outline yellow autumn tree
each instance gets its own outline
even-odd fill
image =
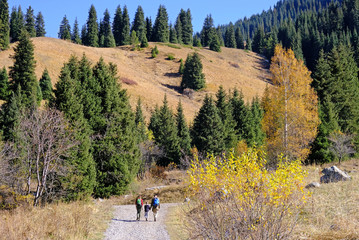
[[[273,87],[268,87],[265,91],[263,99],[263,105],[265,112],[262,124],[267,136],[267,146],[269,156],[273,158],[282,153],[289,159],[305,159],[308,155],[310,151],[309,145],[315,139],[317,132],[317,128],[320,122],[318,115],[318,103],[317,96],[311,85],[312,80],[310,76],[310,71],[307,69],[302,60],[297,60],[292,50],[286,50],[277,44],[270,68],[272,76]]]

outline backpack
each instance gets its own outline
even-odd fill
[[[139,200],[138,198],[136,204],[137,202],[137,206],[142,206],[140,197]]]
[[[153,205],[155,207],[157,207],[159,204],[159,199],[158,198],[154,198]]]

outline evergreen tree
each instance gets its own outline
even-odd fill
[[[184,116],[183,109],[181,102],[179,102],[177,108],[176,120],[177,126],[177,132],[179,141],[180,149],[181,147],[181,152],[186,155],[189,155],[191,150],[191,141],[190,132]]]
[[[68,20],[66,16],[67,15],[65,15],[62,20],[58,34],[58,38],[66,40],[71,40],[71,28]]]
[[[47,69],[45,69],[39,82],[39,85],[41,89],[42,94],[42,98],[45,100],[49,100],[50,101],[52,100],[54,96],[53,95],[53,89],[50,76]]]
[[[77,17],[75,20],[73,29],[71,37],[72,42],[78,44],[82,44],[82,41],[80,35],[78,23]]]
[[[240,28],[237,28],[235,32],[236,44],[236,45],[238,49],[244,49],[244,41],[243,36],[241,32]]]
[[[134,20],[133,21],[131,31],[135,31],[139,40],[142,40],[146,35],[146,25],[144,17],[144,13],[142,7],[140,6],[138,6],[135,16]]]
[[[218,110],[218,113],[221,119],[223,127],[223,136],[225,144],[227,150],[229,150],[235,147],[237,141],[237,137],[235,133],[235,128],[236,124],[233,118],[232,110],[229,103],[227,99],[227,96],[224,90],[222,84],[216,94],[216,98],[217,98],[215,103]]]
[[[66,119],[71,123],[71,127],[75,134],[75,138],[79,143],[78,149],[75,149],[69,153],[69,155],[66,160],[71,167],[69,175],[65,181],[68,181],[68,185],[66,188],[68,199],[76,199],[88,197],[93,193],[96,182],[96,172],[95,163],[91,151],[91,143],[90,138],[91,132],[88,123],[83,114],[83,106],[81,103],[81,94],[79,91],[79,83],[74,73],[78,71],[78,64],[75,63],[76,59],[72,57],[69,62],[62,68],[59,80],[56,84],[55,96],[53,104],[56,108],[64,113]]]
[[[174,27],[173,28],[171,23],[169,27],[170,31],[169,33],[170,35],[169,39],[170,43],[178,43],[178,39],[177,35],[176,30]]]
[[[192,17],[189,9],[186,11],[185,12],[182,8],[181,10],[178,17],[181,23],[182,32],[181,39],[183,43],[184,44],[188,45],[192,45],[193,40],[192,38],[193,34]]]
[[[211,15],[207,15],[207,16],[204,21],[203,27],[201,33],[201,42],[203,47],[209,46],[211,38],[210,36],[210,32],[213,27],[214,29],[213,19]]]
[[[25,30],[21,35],[18,45],[14,49],[15,54],[11,57],[14,59],[14,64],[10,68],[9,74],[11,81],[11,90],[16,91],[20,85],[21,87],[22,101],[25,107],[28,108],[32,107],[36,103],[37,91],[37,87],[38,83],[36,79],[35,70],[35,66],[36,62],[34,58],[34,46],[27,32]]]
[[[166,166],[172,162],[178,164],[181,155],[176,122],[175,118],[172,112],[169,108],[166,96],[164,98],[163,104],[159,110],[155,111],[155,116],[151,118],[149,129],[153,132],[156,143],[164,149],[165,153],[165,157],[159,160],[158,164]]]
[[[152,32],[153,34],[152,27],[152,22],[151,18],[146,17],[146,37],[148,41],[152,41]]]
[[[224,41],[223,35],[221,30],[220,26],[217,26],[216,30],[220,44],[220,46],[225,46]]]
[[[30,37],[36,37],[36,33],[34,11],[30,5],[29,8],[27,10],[25,17],[25,28],[27,32],[28,32]]]
[[[116,10],[113,23],[112,29],[114,37],[116,44],[116,46],[119,46],[121,41],[122,23],[122,11],[120,5],[119,5]]]
[[[10,23],[10,36],[11,42],[14,42],[19,41],[22,29],[23,29],[25,25],[23,13],[21,9],[21,6],[17,7],[19,8],[13,7],[12,9]]]
[[[250,113],[250,118],[247,118],[248,123],[249,127],[248,127],[246,140],[248,145],[251,146],[260,146],[264,144],[265,136],[265,134],[262,129],[262,121],[264,114],[264,112],[259,99],[260,98],[256,97],[252,101],[250,108],[248,109]]]
[[[158,42],[168,42],[169,40],[169,31],[168,20],[168,16],[166,8],[162,5],[160,5],[158,11],[156,19],[154,24],[153,31],[153,41]]]
[[[221,50],[221,44],[217,33],[215,29],[216,28],[212,28],[209,35],[210,39],[209,45],[209,49],[213,51],[220,52]]]
[[[246,139],[247,135],[247,127],[248,125],[247,120],[250,119],[246,116],[248,116],[248,111],[245,105],[243,93],[238,91],[237,89],[234,89],[232,96],[231,96],[229,101],[231,105],[232,110],[233,118],[236,124],[235,123],[235,128],[237,136],[241,139]]]
[[[139,39],[138,39],[136,31],[132,31],[131,34],[131,40],[130,42],[132,46],[132,50],[139,50],[140,44]]]
[[[197,35],[199,34],[195,34],[195,36],[193,38],[193,46],[196,47],[202,47],[201,40],[199,36]]]
[[[138,100],[136,107],[135,116],[135,122],[137,129],[138,135],[140,142],[143,142],[147,140],[147,136],[146,132],[147,132],[146,126],[142,110],[142,105],[141,100],[139,97]]]
[[[179,14],[177,18],[176,17],[176,22],[174,27],[176,31],[177,37],[177,41],[180,45],[181,44],[183,43],[182,38],[182,34],[183,36],[182,32],[183,30],[181,19]]]
[[[85,45],[94,47],[98,47],[99,45],[98,35],[98,31],[97,14],[94,5],[91,5],[89,12],[89,15],[87,21],[87,25],[86,30],[87,28],[86,37],[86,42],[84,42]]]
[[[86,25],[83,25],[81,31],[81,40],[82,44],[85,44],[87,40],[86,37],[87,30]]]
[[[252,44],[252,50],[257,53],[262,54],[264,51],[264,32],[262,28],[258,28],[255,33]]]
[[[0,99],[6,101],[9,99],[11,93],[10,89],[8,76],[7,71],[5,67],[3,67],[3,68],[0,72]]]
[[[234,27],[231,21],[229,25],[229,26],[226,31],[225,33],[225,37],[224,42],[226,47],[231,48],[236,48],[236,41]]]
[[[9,15],[9,8],[7,0],[1,0],[0,3],[0,50],[5,50],[9,48],[10,38],[10,34]]]
[[[39,106],[42,100],[43,100],[43,96],[40,85],[39,86],[39,82],[36,86],[37,90],[36,93],[37,91],[37,96],[36,101],[37,99],[37,103]]]
[[[99,36],[100,42],[100,47],[115,47],[116,45],[114,37],[111,29],[110,16],[110,15],[107,8],[105,11],[103,20],[101,21],[100,28]]]
[[[199,56],[197,52],[188,55],[185,63],[181,86],[182,89],[188,88],[192,89],[197,90],[201,89],[205,87],[205,77],[203,73],[202,74],[202,69],[203,67]]]
[[[184,71],[184,67],[183,60],[181,57],[180,61],[180,65],[178,73],[182,75],[183,75]]]
[[[122,17],[122,21],[121,22],[122,24],[120,30],[121,28],[120,39],[120,45],[129,45],[130,43],[130,21],[127,8],[128,7],[124,6]]]
[[[225,142],[223,132],[224,131],[222,122],[212,98],[210,96],[206,95],[204,99],[203,104],[200,109],[194,120],[193,128],[191,129],[192,143],[197,148],[199,152],[206,154],[207,153],[212,153],[216,155],[222,153],[225,149]]]
[[[37,15],[35,23],[36,35],[36,37],[44,37],[46,33],[45,28],[45,22],[43,16],[41,12],[40,11]]]
[[[249,35],[247,38],[246,45],[246,49],[250,51],[252,51],[252,42],[250,38],[249,39]]]

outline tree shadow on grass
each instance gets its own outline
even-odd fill
[[[172,78],[176,78],[181,76],[181,74],[179,73],[165,73],[164,76]]]
[[[182,88],[179,86],[167,84],[162,84],[162,86],[166,87],[175,91],[181,94],[182,94]]]

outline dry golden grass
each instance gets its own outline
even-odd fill
[[[102,239],[104,231],[106,230],[108,222],[111,217],[111,206],[102,203],[84,202],[75,202],[67,204],[68,203],[51,204],[43,208],[26,207],[20,207],[10,212],[6,211],[0,212],[0,238],[9,240],[26,239],[35,239],[39,240],[46,239],[71,239],[75,240],[82,239]]]
[[[201,105],[201,101],[206,93],[214,94],[222,84],[226,90],[235,88],[242,89],[246,99],[250,100],[257,95],[261,96],[267,83],[269,75],[268,71],[265,67],[268,63],[261,57],[254,53],[236,49],[222,48],[221,54],[204,48],[196,48],[188,47],[172,44],[150,43],[150,47],[139,51],[131,51],[129,47],[107,48],[93,48],[74,44],[68,41],[52,38],[41,37],[32,39],[35,46],[36,72],[38,79],[40,78],[44,69],[48,69],[53,84],[57,83],[57,78],[64,63],[68,61],[72,54],[80,58],[85,53],[88,58],[95,64],[102,56],[106,62],[114,62],[118,67],[120,77],[126,79],[130,79],[138,84],[130,85],[122,84],[128,91],[131,97],[130,101],[133,107],[137,102],[137,98],[141,97],[143,104],[145,116],[149,119],[150,112],[156,104],[161,105],[164,95],[167,94],[167,98],[170,105],[174,110],[181,99],[187,119],[191,121]],[[208,87],[204,90],[196,93],[192,100],[178,92],[178,87],[182,78],[177,74],[180,63],[179,58],[185,60],[188,54],[195,51],[201,56]],[[0,52],[0,67],[4,66],[8,67],[12,65],[13,61],[8,57],[13,54],[13,50],[8,50]],[[151,50],[156,44],[160,52],[156,58],[151,58]],[[169,54],[173,54],[175,59],[171,61],[167,60]],[[11,49],[15,46],[12,43]]]
[[[312,195],[308,200],[295,231],[294,239],[308,239],[323,240],[346,239],[359,239],[359,160],[351,160],[340,164],[339,168],[348,172],[352,179],[351,181],[326,184],[322,184],[320,188],[312,189]],[[324,166],[312,166],[307,168],[308,174],[308,183],[315,181],[319,182],[320,176],[323,175],[319,172],[325,167],[329,167],[335,164],[328,164]]]
[[[184,206],[182,205],[172,207],[168,212],[168,216],[167,214],[165,222],[166,223],[166,227],[170,236],[170,240],[180,240],[189,239],[189,235],[188,231],[185,226],[184,222],[186,218],[186,213],[184,210]]]

